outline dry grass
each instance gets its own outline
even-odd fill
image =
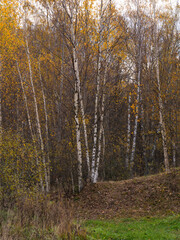
[[[86,239],[86,233],[80,229],[80,227],[76,224],[74,224],[71,207],[68,201],[60,200],[56,202],[52,201],[47,197],[41,195],[32,200],[32,198],[23,198],[18,201],[15,208],[1,211],[0,222],[0,239],[5,240],[19,240],[23,239],[30,240],[30,239],[37,240],[44,240],[73,239]]]

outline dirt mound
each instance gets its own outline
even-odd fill
[[[144,177],[136,178],[129,180],[113,182],[98,182],[98,183],[86,186],[80,194],[74,197],[73,201],[74,201],[75,216],[78,218],[92,219],[101,218],[108,218],[131,217],[163,215],[169,215],[180,212],[180,197],[179,193],[180,187],[180,169],[171,172],[167,174],[166,173]]]

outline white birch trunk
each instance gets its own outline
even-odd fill
[[[169,162],[167,146],[167,137],[165,123],[163,117],[163,104],[161,95],[160,90],[161,92],[160,87],[160,80],[158,76],[159,76],[159,69],[157,66],[157,79],[158,83],[159,99],[159,110],[160,120],[161,132],[163,144],[164,160],[165,168],[166,172],[169,172],[170,168],[169,170]]]
[[[24,85],[21,73],[20,71],[18,62],[16,62],[17,64],[17,68],[19,76],[20,81],[23,94],[25,104],[26,108],[27,117],[28,119],[28,123],[31,135],[33,142],[35,141],[33,132],[31,120],[29,111],[27,97],[25,91]]]
[[[137,49],[138,55],[137,62],[138,60],[137,67],[138,71],[137,78],[137,97],[136,101],[137,101],[136,107],[136,111],[134,127],[133,140],[132,144],[132,148],[130,160],[130,170],[132,175],[132,170],[134,162],[135,153],[136,149],[137,129],[138,128],[139,110],[140,92],[141,74],[141,57],[142,59],[141,52],[142,39],[141,33],[142,35],[141,29],[141,25],[139,13],[139,0],[137,2],[137,14],[138,20],[137,24],[138,32],[138,44]]]
[[[31,137],[33,141],[34,146],[36,155],[36,162],[38,169],[38,171],[40,179],[40,185],[43,192],[44,192],[44,188],[41,172],[39,168],[39,162],[37,150],[36,145],[36,140],[34,135],[33,132],[31,120],[28,104],[27,98],[24,86],[22,76],[19,68],[18,61],[17,63],[17,68],[20,80],[21,86],[23,93],[24,100],[26,108],[27,115],[28,119],[28,123],[31,135]]]
[[[104,122],[104,118],[105,104],[105,89],[103,89],[102,104],[101,108],[100,123],[100,127],[98,141],[98,150],[97,154],[96,165],[94,175],[92,175],[93,178],[92,179],[93,183],[96,183],[98,179],[98,173],[100,160],[101,154],[102,145],[101,147],[102,141],[102,136],[104,128],[103,126]],[[108,60],[105,67],[105,71],[103,83],[103,87],[105,88],[107,77],[107,73],[109,62],[110,61]],[[108,58],[109,59],[109,55]]]
[[[144,109],[142,101],[142,92],[141,94],[141,127],[142,135],[142,139],[143,143],[142,141],[143,154],[143,158],[145,165],[145,175],[149,174],[148,173],[148,164],[146,154],[146,140],[144,132],[145,131],[144,126],[144,120],[145,122],[144,117]]]
[[[81,87],[79,71],[78,60],[77,55],[76,44],[76,40],[75,35],[74,28],[73,24],[74,18],[75,17],[71,16],[71,36],[73,47],[73,58],[74,72],[77,84],[77,90],[79,95],[80,109],[82,117],[83,126],[84,132],[85,143],[86,155],[86,159],[88,170],[88,177],[90,173],[90,166],[89,149],[88,143],[87,130],[85,118],[84,105],[81,91]]]
[[[108,66],[109,68],[110,62],[110,50],[109,46],[110,24],[111,4],[111,0],[109,2],[109,14],[107,30],[108,34],[107,35],[107,42],[106,57],[105,68],[103,82],[103,91],[101,107],[100,123],[100,127],[98,139],[98,149],[96,163],[95,171],[93,172],[92,170],[92,180],[95,184],[97,182],[98,178],[99,165],[101,156],[102,142],[102,137],[104,129],[104,125],[103,127],[104,121],[105,103],[106,92],[105,89],[107,78]],[[103,1],[101,1],[101,13],[102,11]],[[93,171],[93,168],[92,169]]]
[[[129,93],[128,102],[128,114],[127,129],[127,145],[126,158],[125,165],[126,163],[126,168],[130,167],[129,166],[129,161],[130,145],[131,129],[131,93]]]
[[[132,173],[133,163],[134,165],[134,160],[136,148],[137,131],[138,126],[139,112],[139,87],[138,85],[137,98],[136,112],[135,119],[134,128],[133,137],[132,148],[130,160],[130,169]]]
[[[39,67],[39,74],[41,86],[43,98],[44,111],[45,115],[45,121],[46,137],[47,159],[46,169],[47,167],[47,171],[48,185],[49,187],[48,192],[50,189],[50,164],[49,149],[49,136],[48,121],[48,116],[47,109],[46,98],[44,90],[44,87],[42,79],[40,64],[40,60],[38,61]]]
[[[103,145],[102,150],[103,148],[102,155],[102,159],[103,167],[102,165],[103,169],[103,179],[105,179],[105,174],[106,176],[105,171],[105,153],[106,141],[104,127],[103,130]]]
[[[165,124],[164,120],[163,115],[164,108],[161,93],[161,85],[160,78],[159,61],[158,47],[157,38],[157,23],[155,14],[155,9],[156,5],[154,0],[154,24],[155,30],[155,52],[156,70],[156,74],[158,89],[158,93],[159,111],[160,123],[162,139],[163,143],[164,161],[165,168],[166,172],[169,172],[169,160],[168,156],[167,141],[167,136]]]
[[[135,117],[134,129],[133,136],[132,148],[130,160],[130,167],[131,173],[132,171],[134,160],[136,148],[137,131],[138,126],[139,112],[139,103],[140,87],[140,71],[142,70],[138,70],[138,81],[137,96],[136,114]]]
[[[150,159],[153,160],[154,159],[154,155],[156,150],[156,144],[157,136],[157,132],[154,138],[154,135],[151,139],[151,143],[149,144],[151,144],[151,148]],[[152,121],[151,119],[152,123],[151,129],[154,129],[154,105],[152,108]],[[158,133],[158,130],[157,131]]]
[[[102,59],[101,58],[101,53],[102,37],[102,33],[103,11],[102,12],[103,4],[103,0],[101,0],[100,15],[99,33],[99,37],[98,52],[97,72],[96,87],[95,103],[94,118],[94,122],[93,131],[94,129],[93,138],[93,142],[92,157],[91,174],[91,181],[94,182],[94,177],[96,169],[95,170],[96,162],[96,153],[97,145],[98,121],[98,105],[99,99],[100,83],[100,79],[101,63]]]
[[[151,158],[153,161],[155,153],[156,149],[156,138],[155,138],[152,149],[151,154]]]
[[[44,148],[44,144],[42,136],[40,121],[38,108],[36,96],[34,85],[33,78],[31,63],[30,56],[29,48],[28,44],[27,37],[25,37],[26,47],[26,52],[28,60],[28,64],[30,76],[30,80],[33,93],[33,97],[34,101],[35,109],[36,116],[37,128],[40,141],[40,145],[42,154],[43,166],[45,178],[45,183],[46,191],[49,192],[48,175],[47,173],[46,162]]]
[[[77,81],[75,81],[75,86],[74,101],[75,117],[76,132],[76,136],[77,152],[78,168],[78,186],[79,192],[81,191],[82,187],[82,150],[81,146],[80,131],[80,127],[78,115],[78,110],[79,106],[78,108],[79,103],[78,100],[79,100],[79,96],[77,86]]]
[[[98,142],[98,150],[97,155],[96,166],[95,171],[93,177],[93,183],[96,183],[98,179],[98,173],[100,160],[102,147],[101,144],[102,141],[100,140],[102,140],[103,130],[104,115],[105,99],[105,94],[103,94],[103,103],[102,110],[100,118],[100,128]]]

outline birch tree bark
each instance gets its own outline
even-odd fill
[[[133,138],[131,155],[130,160],[130,166],[131,176],[132,174],[132,170],[134,162],[135,153],[136,149],[137,129],[138,127],[139,111],[140,93],[141,75],[141,68],[142,54],[141,50],[142,44],[142,34],[141,27],[140,12],[139,0],[137,0],[137,29],[138,43],[136,47],[137,47],[137,64],[136,62],[137,68],[137,90],[136,107],[135,120],[134,127]]]
[[[21,85],[21,86],[23,93],[24,100],[26,108],[27,115],[29,128],[30,130],[31,135],[33,142],[35,141],[33,132],[31,120],[30,113],[29,111],[27,98],[25,90],[23,81],[22,76],[20,71],[18,62],[16,62],[17,66],[17,68],[18,72]]]
[[[164,160],[165,168],[166,172],[169,172],[169,162],[167,144],[167,135],[166,128],[163,115],[164,108],[161,93],[161,86],[160,77],[159,60],[158,42],[157,39],[157,28],[156,11],[156,4],[154,0],[153,4],[154,18],[154,22],[155,40],[155,55],[156,67],[155,65],[156,70],[156,74],[158,90],[158,97],[159,109],[159,113],[161,132],[163,144]]]
[[[106,142],[105,132],[103,128],[103,139],[102,154],[102,166],[103,178],[104,180],[106,175],[105,170],[105,156]]]
[[[129,93],[128,100],[128,112],[127,127],[127,145],[126,156],[125,165],[126,163],[126,168],[130,167],[129,166],[129,161],[130,145],[131,129],[131,93]]]
[[[80,126],[78,114],[79,105],[78,100],[79,102],[79,96],[77,86],[77,81],[75,81],[75,85],[74,102],[75,116],[76,132],[76,136],[77,152],[78,168],[78,186],[79,192],[81,191],[82,187],[82,152],[81,143],[80,130]]]
[[[101,108],[100,123],[100,127],[98,139],[98,150],[97,155],[96,166],[95,171],[93,177],[93,182],[96,183],[98,179],[98,174],[100,159],[101,155],[102,143],[102,138],[103,132],[104,126],[103,128],[104,121],[105,105],[105,100],[106,94],[105,89],[107,78],[107,73],[108,67],[110,63],[110,55],[109,54],[108,58],[105,68],[105,71],[103,83],[103,90],[102,103]],[[109,53],[110,54],[109,52],[108,50],[108,55]]]
[[[74,102],[75,112],[76,132],[77,151],[78,165],[78,182],[79,192],[82,188],[82,151],[81,147],[80,130],[80,125],[78,117],[78,110],[79,106],[77,105],[80,105],[80,110],[82,118],[84,137],[85,142],[86,160],[87,165],[88,169],[88,176],[90,176],[90,167],[89,148],[88,143],[87,128],[85,118],[84,104],[81,89],[81,83],[80,79],[79,68],[77,50],[77,45],[75,29],[76,26],[77,16],[79,8],[79,2],[73,2],[68,4],[68,3],[63,0],[62,3],[64,9],[70,21],[70,36],[72,51],[72,56],[73,68],[75,79],[75,87]]]
[[[100,123],[100,127],[98,139],[98,149],[96,163],[95,171],[92,170],[92,179],[94,183],[96,183],[98,179],[98,175],[100,159],[101,155],[102,145],[102,137],[104,129],[104,122],[105,104],[106,92],[105,90],[107,78],[108,69],[110,64],[110,49],[109,45],[110,31],[110,27],[111,9],[111,0],[109,2],[109,13],[107,27],[107,44],[106,55],[105,66],[103,82],[103,90],[101,106]],[[102,12],[103,1],[101,1],[101,10]]]
[[[28,119],[28,123],[30,131],[31,136],[35,150],[36,156],[36,164],[37,166],[40,179],[40,184],[42,192],[44,192],[44,187],[42,177],[41,171],[40,169],[38,156],[36,144],[36,140],[35,136],[33,132],[32,124],[29,110],[27,98],[25,90],[22,76],[20,71],[18,62],[16,62],[17,64],[17,68],[18,72],[21,85],[21,86],[23,93],[24,100],[26,108],[26,111]]]
[[[77,8],[76,11],[76,15],[74,15],[74,9],[71,9],[71,14],[70,18],[71,24],[70,31],[71,31],[72,49],[73,47],[72,51],[73,55],[72,54],[73,60],[74,72],[76,80],[75,80],[77,85],[78,95],[79,93],[80,110],[81,112],[83,125],[84,133],[85,145],[86,155],[86,159],[88,170],[88,176],[90,176],[90,165],[89,148],[88,141],[87,128],[85,118],[84,104],[83,101],[81,89],[81,85],[80,78],[78,61],[76,45],[77,45],[75,33],[74,28],[74,24],[73,24],[77,17]]]
[[[148,173],[148,163],[146,153],[146,139],[145,134],[144,130],[145,132],[144,123],[145,122],[144,115],[144,109],[142,99],[142,92],[141,95],[141,125],[142,139],[142,143],[143,155],[142,153],[143,157],[143,158],[145,166],[145,170],[144,174],[147,175]]]
[[[94,129],[93,138],[93,142],[92,157],[91,174],[91,181],[94,182],[94,178],[96,169],[95,170],[96,160],[96,153],[97,145],[98,121],[98,105],[99,99],[100,85],[100,81],[101,63],[102,59],[101,54],[102,36],[103,18],[103,0],[101,0],[100,11],[100,16],[99,31],[99,35],[98,52],[97,69],[96,87],[95,103],[94,118],[94,122],[93,131]]]
[[[32,70],[30,57],[30,53],[28,43],[26,35],[25,37],[26,49],[26,53],[28,61],[28,65],[29,69],[30,79],[33,95],[35,111],[36,115],[36,119],[37,127],[40,143],[41,150],[43,163],[43,167],[45,179],[45,188],[48,193],[49,191],[49,187],[48,178],[46,162],[45,155],[44,143],[43,141],[41,128],[39,114],[37,102],[35,89],[34,86],[33,75]]]
[[[40,60],[38,61],[39,69],[39,74],[41,87],[43,98],[44,111],[45,115],[45,122],[46,138],[46,142],[47,158],[47,165],[46,163],[47,171],[48,185],[49,187],[48,192],[50,189],[50,165],[49,148],[49,136],[48,119],[47,106],[46,102],[46,98],[44,90],[44,87],[42,79],[41,70],[40,64]]]

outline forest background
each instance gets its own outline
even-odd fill
[[[159,8],[155,1],[131,1],[122,14],[112,0],[96,2],[92,0],[75,1],[61,0],[17,1],[1,0],[0,5],[0,198],[2,205],[15,202],[18,197],[25,193],[32,194],[36,192],[49,192],[53,186],[60,186],[66,193],[71,194],[81,190],[86,183],[90,181],[94,183],[101,180],[118,180],[155,173],[163,171],[169,172],[170,168],[179,166],[180,150],[180,116],[179,109],[180,101],[179,62],[180,58],[179,31],[178,25],[179,17],[179,7],[178,2],[173,8],[168,2],[164,8]]]

